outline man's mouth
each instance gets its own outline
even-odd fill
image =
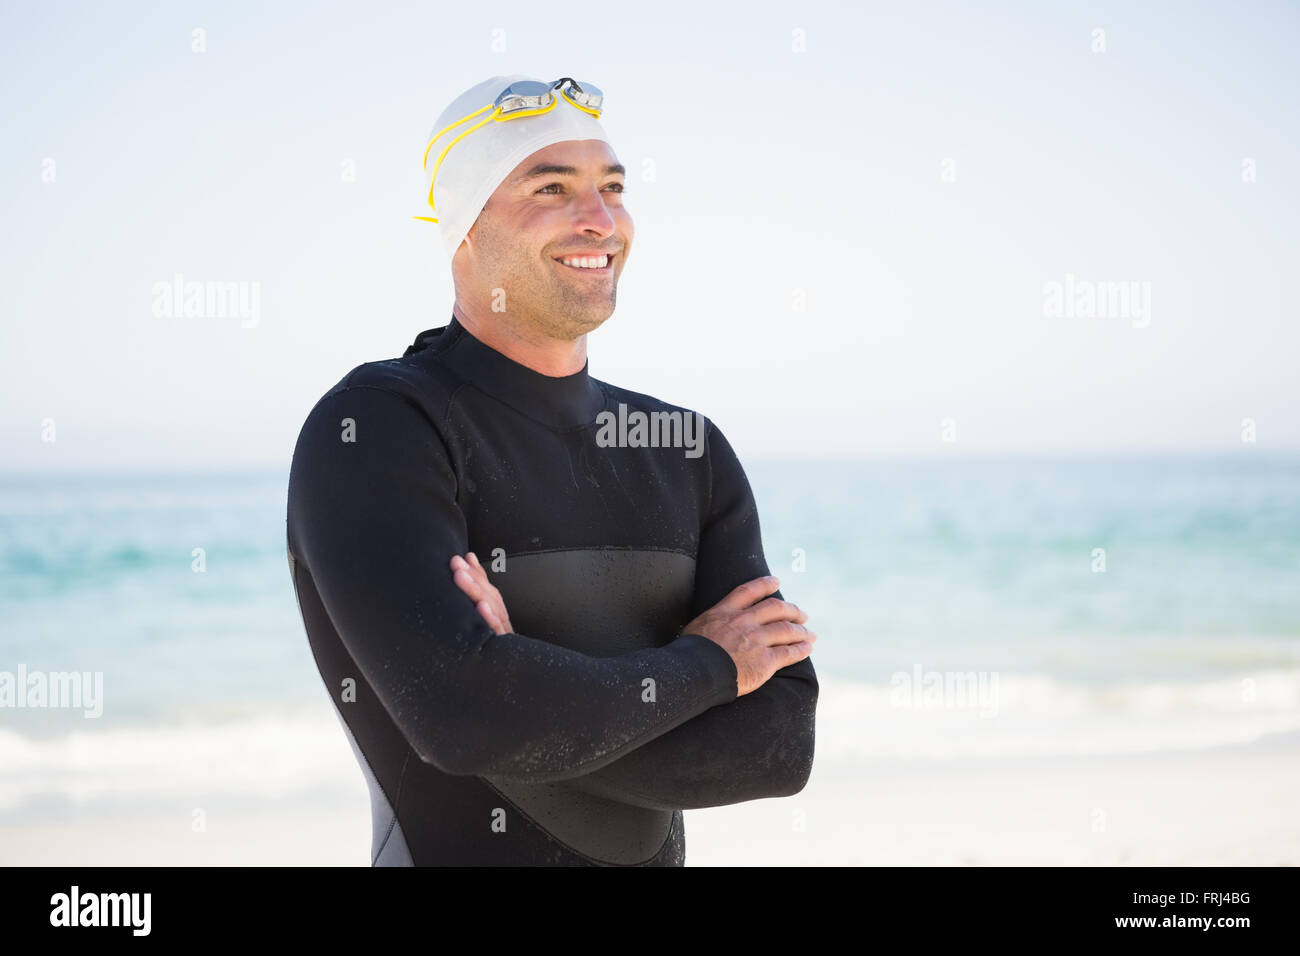
[[[616,254],[609,254],[589,255],[579,255],[555,257],[556,262],[573,271],[600,274],[606,274],[612,271],[613,262]]]

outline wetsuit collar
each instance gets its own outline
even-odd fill
[[[439,353],[444,361],[480,390],[504,402],[521,413],[553,428],[563,428],[593,424],[599,411],[604,407],[604,396],[597,383],[588,376],[588,361],[579,372],[566,376],[547,376],[513,360],[477,339],[453,315],[447,326],[422,332],[407,353],[427,347]]]

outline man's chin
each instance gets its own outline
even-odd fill
[[[584,335],[601,327],[613,315],[613,308],[602,314],[589,315],[581,318],[570,318],[570,326],[575,329],[574,336]]]
[[[570,314],[564,317],[562,321],[572,330],[572,337],[584,335],[601,327],[612,315],[614,310],[612,306],[606,309],[592,310]]]
[[[573,302],[572,297],[564,296],[555,299],[543,309],[530,310],[533,318],[529,324],[553,339],[573,340],[600,327],[613,315],[614,308],[612,303]]]
[[[589,296],[575,296],[571,294],[562,294],[555,297],[556,307],[552,312],[558,322],[566,326],[581,327],[589,330],[597,328],[613,315],[616,305],[616,295],[614,290],[610,290],[608,294],[593,294]]]

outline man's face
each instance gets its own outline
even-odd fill
[[[503,293],[505,313],[548,337],[572,340],[600,326],[615,310],[617,282],[631,247],[635,228],[621,197],[625,175],[609,145],[600,139],[558,142],[531,154],[496,188],[452,260],[458,300],[468,296],[478,307],[489,311]],[[610,257],[601,269],[562,264],[561,258],[598,257],[604,253]]]

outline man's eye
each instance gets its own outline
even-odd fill
[[[547,191],[552,189],[559,190],[563,188],[562,183],[552,183],[539,189],[537,193],[547,193]],[[612,183],[605,188],[616,187],[617,193],[622,193],[626,190],[623,183]],[[553,195],[558,193],[552,192]]]

